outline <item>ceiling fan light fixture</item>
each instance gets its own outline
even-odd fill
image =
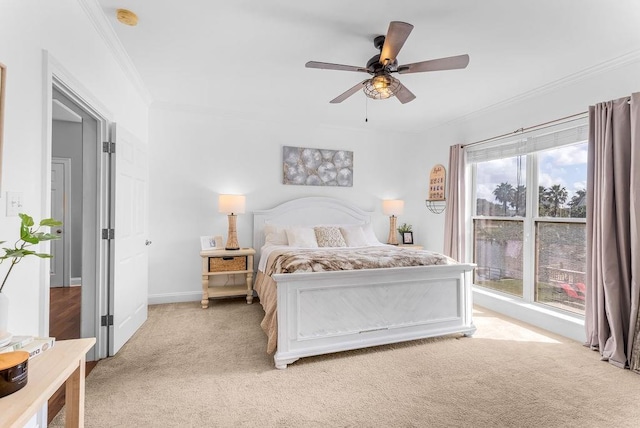
[[[398,90],[400,89],[401,85],[400,81],[387,74],[380,74],[372,78],[364,84],[363,92],[364,92],[366,96],[372,99],[387,99],[393,97]]]

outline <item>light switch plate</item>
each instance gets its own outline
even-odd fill
[[[6,216],[17,216],[23,209],[23,196],[22,192],[7,192],[7,196],[6,201],[7,205],[6,208]]]

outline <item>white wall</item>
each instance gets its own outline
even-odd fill
[[[38,1],[25,0],[21,1],[1,1],[0,9],[0,61],[7,66],[7,74],[5,108],[4,153],[2,176],[2,197],[0,201],[0,240],[13,240],[18,236],[19,217],[5,217],[6,191],[19,191],[23,193],[24,211],[38,219],[48,214],[50,210],[45,192],[50,160],[45,149],[49,143],[45,139],[46,124],[43,115],[43,106],[47,89],[43,86],[45,65],[43,50],[47,50],[68,73],[82,86],[83,92],[91,95],[106,107],[112,119],[124,125],[141,139],[147,142],[148,124],[148,110],[136,87],[131,84],[112,54],[96,31],[77,0]],[[9,330],[21,334],[47,334],[42,329],[44,293],[48,284],[48,261],[24,259],[13,271],[4,291],[10,299]],[[5,273],[6,263],[0,266],[0,274]]]
[[[149,249],[150,276],[149,291],[151,303],[196,300],[201,298],[201,269],[199,235],[221,235],[226,239],[228,223],[226,215],[218,212],[217,199],[219,193],[236,193],[246,195],[246,213],[238,216],[238,231],[240,246],[252,246],[253,211],[271,208],[290,199],[307,196],[328,196],[351,201],[363,209],[377,212],[373,223],[379,240],[386,242],[390,220],[381,213],[382,199],[399,198],[406,200],[405,214],[398,221],[417,224],[425,212],[423,201],[426,188],[424,174],[413,165],[425,163],[415,159],[412,148],[419,143],[417,135],[397,133],[391,134],[376,133],[363,129],[335,129],[307,123],[276,123],[212,112],[189,111],[184,109],[152,107],[150,114],[150,139],[152,148],[150,155],[150,238],[153,242]],[[295,186],[282,184],[282,149],[284,145],[318,148],[350,150],[354,152],[354,187]],[[422,183],[422,194],[416,194],[415,180]],[[421,243],[421,231],[418,227],[415,232],[416,243]]]
[[[636,56],[636,60],[617,66],[597,68],[600,72],[581,76],[561,86],[542,88],[539,93],[529,95],[472,115],[465,119],[456,121],[428,131],[424,136],[425,144],[416,147],[416,156],[421,159],[431,155],[434,162],[448,165],[448,152],[449,146],[460,143],[469,143],[512,132],[523,127],[528,127],[587,111],[589,105],[630,95],[631,93],[640,91],[640,62]],[[497,311],[580,341],[584,341],[584,330],[581,318],[568,315],[554,318],[550,311],[528,304],[523,304],[516,299],[502,296],[497,298],[486,292],[476,292],[473,297],[477,303]],[[429,216],[420,226],[424,228],[431,239],[428,243],[429,248],[438,251],[443,251],[443,240],[444,216]]]

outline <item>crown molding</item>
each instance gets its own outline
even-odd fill
[[[134,86],[148,107],[153,102],[153,98],[139,73],[107,18],[102,8],[97,0],[77,0],[83,10],[96,30],[103,40],[108,48],[113,54],[125,74]]]
[[[505,108],[509,106],[531,98],[563,88],[614,69],[620,68],[633,63],[640,61],[640,50],[636,50],[610,60],[600,63],[541,86],[506,99],[494,104],[490,105],[454,119],[432,126],[427,130],[431,130],[441,126],[453,124],[466,121],[480,115]]]

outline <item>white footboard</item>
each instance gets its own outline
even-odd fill
[[[272,276],[277,283],[278,333],[277,351],[274,357],[276,367],[282,369],[302,357],[456,333],[473,334],[476,329],[472,321],[471,272],[476,265],[470,264],[427,266],[381,269],[309,273],[281,274]]]

